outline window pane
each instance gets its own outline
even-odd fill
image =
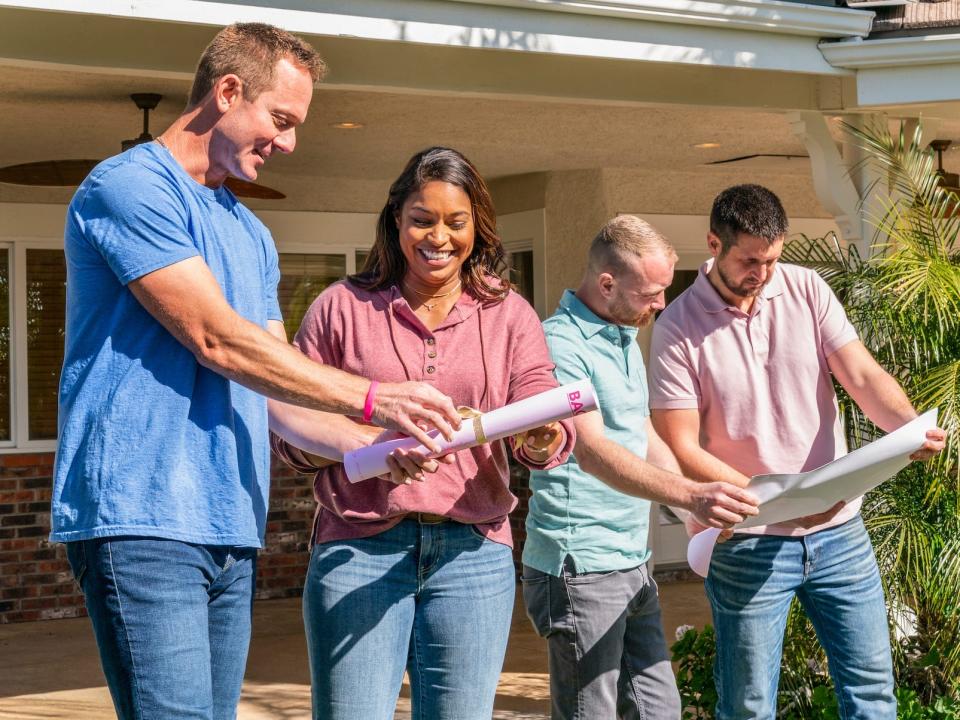
[[[343,277],[346,272],[346,259],[344,255],[327,254],[304,254],[282,253],[279,262],[281,277],[278,289],[279,301],[288,339],[292,340],[306,311],[315,298],[329,285]]]
[[[534,304],[533,271],[533,250],[513,252],[508,254],[509,278],[514,286],[514,290],[526,299],[532,305]]]
[[[57,407],[59,378],[63,361],[64,342],[65,292],[66,270],[63,250],[27,249],[26,254],[27,344],[28,433],[31,440],[55,439],[57,432]]]
[[[11,407],[10,384],[11,369],[10,346],[10,317],[9,294],[9,250],[0,248],[0,440],[10,440],[12,436],[11,427]]]
[[[369,250],[355,250],[355,262],[356,272],[358,273],[362,272],[367,259],[369,255]]]

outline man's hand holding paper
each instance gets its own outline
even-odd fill
[[[793,522],[805,528],[808,523],[818,524],[839,512],[845,503],[858,497],[890,478],[915,459],[927,459],[941,450],[944,444],[944,432],[936,426],[937,412],[934,408],[878,440],[811,471],[802,473],[758,475],[752,478],[749,487],[761,501],[759,514],[744,521],[740,526],[746,528],[775,523]],[[713,548],[721,531],[712,527],[693,537],[688,547],[688,563],[697,573],[706,576]]]

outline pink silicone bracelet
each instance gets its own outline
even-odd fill
[[[374,380],[371,383],[366,396],[363,411],[363,422],[370,422],[372,418],[374,406],[374,400],[379,382]]]

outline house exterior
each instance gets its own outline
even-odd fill
[[[35,162],[106,158],[142,129],[142,116],[128,96],[136,92],[163,94],[149,124],[156,135],[181,111],[199,52],[219,28],[234,21],[265,21],[310,39],[330,64],[330,76],[317,92],[295,154],[270,161],[260,180],[287,197],[247,202],[273,231],[282,258],[282,289],[291,336],[307,298],[362,263],[388,185],[412,153],[434,143],[456,146],[475,162],[490,182],[516,279],[541,316],[551,313],[563,289],[579,282],[587,243],[602,223],[617,212],[640,213],[668,236],[680,253],[678,283],[687,282],[703,258],[707,214],[714,194],[733,182],[766,183],[782,197],[796,232],[819,235],[837,228],[848,242],[870,243],[858,206],[871,178],[850,172],[858,157],[834,120],[862,123],[879,114],[912,123],[921,116],[927,137],[960,138],[960,2],[788,2],[774,0],[313,0],[0,0],[0,168]],[[63,220],[73,187],[0,183],[0,623],[82,614],[82,604],[60,547],[46,542],[63,326]],[[274,479],[266,550],[261,557],[259,598],[300,593],[313,503],[309,481],[277,466]],[[666,514],[653,531],[659,562],[682,561],[683,531]],[[525,501],[523,479],[518,473],[515,528],[521,538]],[[960,164],[947,152],[947,169]]]

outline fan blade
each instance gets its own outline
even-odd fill
[[[20,164],[0,168],[0,182],[12,184],[34,186],[78,186],[101,160],[77,159],[75,160],[51,160]],[[231,177],[224,182],[237,197],[274,200],[286,198],[285,194],[266,186]]]
[[[269,187],[233,177],[228,177],[224,183],[236,196],[241,197],[260,199],[285,199],[286,195],[276,190]]]
[[[15,165],[0,168],[0,182],[12,184],[35,186],[78,186],[100,161],[91,159],[75,159],[73,160],[55,160],[34,162]]]

